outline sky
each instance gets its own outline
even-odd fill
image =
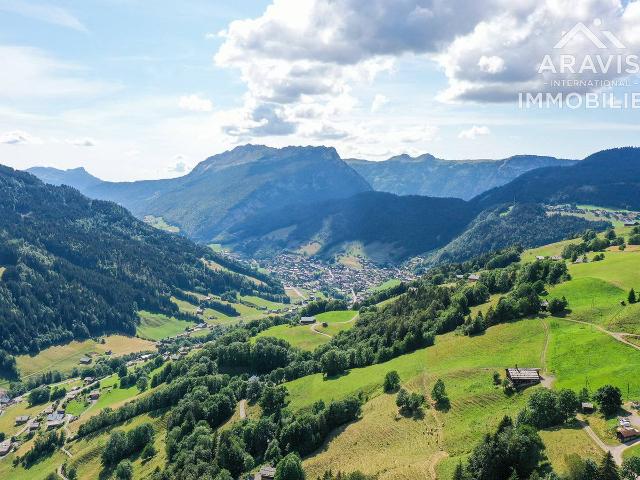
[[[179,2],[159,0],[0,0],[0,163],[21,169],[33,166],[83,167],[104,180],[131,180],[181,176],[207,157],[246,143],[273,145],[325,145],[335,147],[343,158],[385,159],[393,155],[430,153],[445,159],[502,158],[517,154],[537,154],[579,159],[604,148],[639,144],[640,116],[640,59],[640,2],[613,0],[183,0]],[[539,93],[562,96],[560,103],[524,103],[519,100]]]

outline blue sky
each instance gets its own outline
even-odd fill
[[[565,32],[578,22],[612,32],[625,43],[625,55],[638,53],[640,41],[634,27],[640,19],[638,3],[615,0],[544,1],[452,0],[445,7],[437,0],[322,0],[226,1],[184,0],[180,2],[127,0],[63,1],[0,0],[0,162],[19,169],[42,164],[64,168],[82,166],[102,178],[121,180],[180,176],[206,157],[249,141],[277,146],[316,144],[334,145],[342,156],[380,160],[399,153],[431,153],[443,158],[497,158],[523,153],[579,158],[603,148],[638,144],[638,109],[520,109],[515,92],[537,90],[542,83],[535,66]],[[594,48],[580,38],[570,45],[572,55],[590,55]],[[635,87],[615,89],[621,95]],[[604,77],[636,78],[637,74]]]

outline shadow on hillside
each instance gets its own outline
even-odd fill
[[[350,371],[343,371],[345,372],[338,373],[330,376],[325,374],[323,377],[324,382],[325,381],[330,381],[339,379],[346,376],[350,374]]]

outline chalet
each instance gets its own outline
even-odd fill
[[[560,261],[562,260],[562,256],[558,255],[554,255],[550,258],[555,261]]]
[[[7,440],[0,443],[0,456],[4,456],[8,454],[11,450],[12,446],[12,444],[11,440]]]
[[[56,413],[65,415],[65,408],[61,406],[56,409]]]
[[[90,400],[98,400],[100,396],[100,392],[97,390],[93,390],[95,391],[90,392],[89,396]]]
[[[22,425],[28,422],[30,418],[30,416],[28,415],[23,415],[21,416],[17,416],[15,419],[15,425]]]
[[[628,427],[619,427],[617,430],[616,435],[621,442],[624,443],[628,441],[640,438],[640,431],[634,428]]]
[[[589,413],[593,413],[595,410],[594,404],[590,402],[582,402],[581,405],[581,409],[582,413],[588,414]]]
[[[624,226],[627,227],[632,227],[638,225],[638,222],[633,220],[625,220],[624,222]]]
[[[536,368],[520,368],[516,366],[515,368],[506,368],[506,376],[513,386],[517,388],[521,388],[537,384],[541,382],[540,369]]]
[[[7,405],[11,403],[11,399],[7,394],[3,393],[1,394],[0,395],[0,406],[2,406]]]
[[[54,407],[55,406],[51,405],[44,410],[44,414],[48,415],[54,413]]]
[[[40,423],[37,421],[32,421],[28,426],[28,428],[29,432],[33,432],[37,431],[40,427]]]
[[[93,383],[95,380],[95,378],[90,376],[83,378],[83,381],[86,386],[87,385]]]
[[[477,274],[470,274],[468,277],[468,281],[474,283],[472,282],[477,282],[480,278],[481,277]]]
[[[47,415],[47,429],[57,428],[63,425],[65,416],[66,415],[58,413],[55,413]]]
[[[272,467],[268,466],[264,467],[262,467],[259,472],[255,474],[254,480],[273,480],[275,477],[276,469]]]
[[[79,363],[83,365],[87,365],[91,363],[91,358],[86,356],[84,356],[80,358]]]
[[[302,317],[301,317],[299,322],[301,326],[302,325],[311,325],[316,323],[316,318],[313,316],[304,316]]]
[[[456,279],[460,280],[464,279],[464,275],[460,274],[458,274],[454,277],[456,277]]]

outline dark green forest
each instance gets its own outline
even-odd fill
[[[249,294],[282,295],[284,291],[279,283],[262,275],[263,284],[258,286],[241,274],[207,269],[202,259],[219,262],[231,269],[236,268],[232,261],[221,258],[209,249],[182,237],[165,233],[139,221],[123,208],[111,202],[88,199],[71,187],[46,185],[30,174],[0,166],[0,264],[5,270],[0,280],[0,349],[13,353],[34,353],[50,345],[112,332],[134,334],[138,319],[137,312],[142,309],[176,316],[180,315],[177,306],[170,301],[171,294],[180,290],[219,294],[234,292]],[[249,273],[246,267],[237,266],[240,273]]]

